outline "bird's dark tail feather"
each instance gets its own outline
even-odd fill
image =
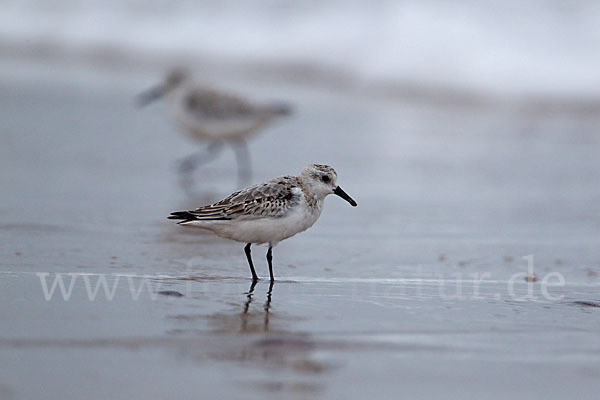
[[[177,220],[181,220],[181,222],[185,222],[195,220],[196,216],[188,211],[176,211],[178,212],[173,212],[167,217],[168,219]]]
[[[179,220],[179,224],[197,220],[201,221],[216,220],[229,220],[232,218],[224,217],[203,217],[200,215],[195,214],[188,211],[180,211],[176,212],[172,212],[170,216],[166,218],[174,220]]]

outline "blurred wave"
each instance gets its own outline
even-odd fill
[[[469,0],[458,3],[430,0],[416,2],[375,0],[326,0],[322,1],[254,0],[243,2],[232,0],[52,0],[6,0],[0,3],[0,54],[28,51],[48,56],[60,51],[80,51],[85,57],[114,56],[194,57],[244,65],[287,65],[293,73],[325,70],[331,78],[350,76],[360,83],[393,87],[459,88],[480,93],[546,95],[578,95],[595,96],[600,85],[600,29],[600,3],[592,1],[533,0],[525,2],[511,0],[502,2]]]

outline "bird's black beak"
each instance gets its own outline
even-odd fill
[[[165,91],[164,85],[159,85],[145,91],[141,93],[137,96],[135,101],[138,107],[143,107],[149,104],[158,99],[164,95]]]
[[[338,186],[334,189],[333,193],[345,200],[349,202],[354,208],[355,206],[356,208],[357,204],[347,193],[342,190],[340,186]]]

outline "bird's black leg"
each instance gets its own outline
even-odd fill
[[[251,168],[250,155],[246,141],[242,139],[235,141],[232,145],[236,156],[238,171],[238,184],[240,187],[244,186],[248,184],[251,178],[252,172]]]
[[[270,277],[271,282],[275,281],[273,272],[272,259],[272,246],[270,245],[266,256],[268,263],[269,267]]]
[[[250,246],[251,248],[251,243],[248,243],[245,247],[244,249],[250,268],[252,276],[253,282],[257,281],[259,279],[255,271],[252,260]]]

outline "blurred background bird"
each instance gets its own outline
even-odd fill
[[[179,168],[184,188],[188,191],[193,185],[193,173],[199,166],[215,159],[226,145],[234,150],[236,156],[238,187],[249,183],[252,173],[250,157],[247,143],[247,139],[260,132],[277,118],[290,115],[292,111],[290,104],[282,102],[276,102],[268,104],[258,104],[232,94],[195,83],[189,70],[177,67],[168,72],[163,82],[138,95],[137,102],[141,108],[163,97],[168,103],[170,115],[180,128],[194,140],[207,143],[204,149],[187,157],[180,163]]]

